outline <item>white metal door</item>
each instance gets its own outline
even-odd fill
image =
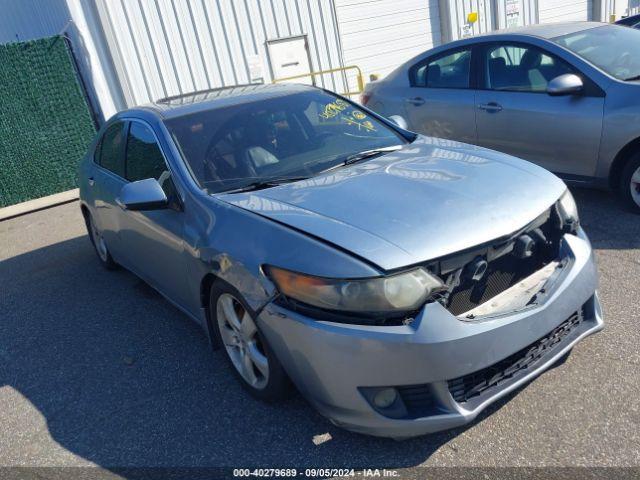
[[[539,0],[538,6],[539,18],[539,23],[565,22],[570,21],[587,21],[592,19],[593,15],[593,5],[592,0]]]
[[[274,79],[286,78],[311,73],[309,51],[306,36],[298,36],[270,41],[267,43],[268,49],[269,61],[272,73]],[[295,79],[290,81],[297,83],[313,83],[312,77],[304,77],[306,78]]]

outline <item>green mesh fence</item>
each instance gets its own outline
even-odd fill
[[[53,37],[33,41],[0,45],[0,208],[9,205],[75,188],[77,183],[77,167],[95,132],[90,112],[79,83],[68,46],[62,37]]]

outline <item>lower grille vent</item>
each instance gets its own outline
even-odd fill
[[[499,385],[513,376],[533,367],[545,356],[559,344],[584,320],[583,308],[561,324],[551,332],[530,345],[493,365],[473,373],[448,381],[449,392],[457,402],[463,403],[476,396],[483,394],[488,390]]]

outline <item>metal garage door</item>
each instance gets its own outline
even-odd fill
[[[561,22],[572,21],[584,21],[591,20],[593,16],[593,4],[592,0],[539,0],[539,23]]]
[[[366,79],[372,73],[385,75],[405,61],[439,43],[441,37],[438,0],[368,0],[335,0],[337,16],[341,39],[344,64],[360,66]],[[354,88],[354,76],[349,74],[350,86]]]

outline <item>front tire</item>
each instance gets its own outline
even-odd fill
[[[625,166],[622,172],[619,190],[627,206],[635,212],[640,214],[640,152],[631,157]]]
[[[260,331],[250,310],[242,299],[239,293],[228,287],[215,284],[211,287],[209,307],[210,319],[210,329],[214,338],[214,342],[221,346],[225,356],[233,371],[243,387],[253,396],[261,400],[270,401],[280,400],[286,397],[289,392],[289,381],[286,373]]]

